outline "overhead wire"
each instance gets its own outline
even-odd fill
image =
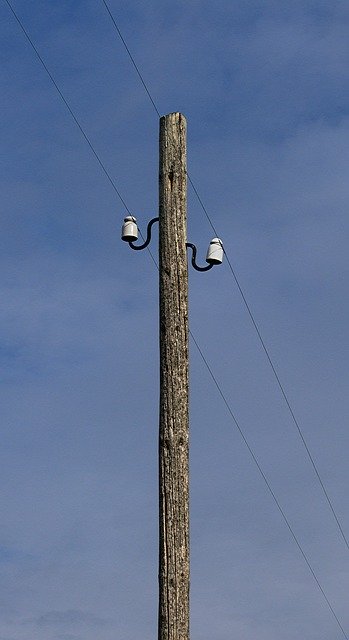
[[[283,509],[246,437],[229,404],[207,360],[192,331],[190,332],[191,337],[221,397],[243,440],[266,486],[285,522],[299,550],[311,573],[315,582],[332,614],[344,638],[349,639],[329,599],[316,574]],[[122,198],[118,189],[86,133],[55,80],[33,42],[19,17],[8,0],[4,0],[9,8],[39,60],[52,82],[68,110],[98,162],[109,182],[129,213],[131,212]],[[159,268],[152,254],[150,254],[158,270]]]
[[[304,447],[307,455],[335,521],[337,525],[342,538],[349,552],[349,542],[331,499],[323,481],[317,465],[312,454],[289,398],[270,353],[243,289],[226,249],[223,244],[224,253],[230,270],[243,302],[263,350],[265,354],[288,410]],[[127,44],[114,17],[106,0],[101,0],[128,54],[146,92],[158,116],[160,117],[159,110]],[[219,235],[214,224],[192,179],[187,171],[188,180],[209,223],[213,231],[218,238]]]
[[[309,560],[287,516],[257,458],[242,429],[240,424],[231,408],[231,407],[213,371],[200,347],[191,331],[190,335],[204,363],[215,386],[225,405],[228,412],[232,419],[258,470],[287,527],[311,573],[316,583],[332,613],[344,637],[348,637],[340,621]]]
[[[115,182],[111,176],[104,163],[97,152],[92,143],[78,119],[75,113],[66,99],[34,43],[19,17],[8,0],[4,0],[8,6],[17,22],[27,39],[39,60],[49,77],[70,114],[81,133],[102,170],[127,212],[131,215],[132,214]],[[156,260],[148,247],[148,251],[155,265],[157,266]],[[140,230],[141,237],[144,238]]]
[[[111,20],[112,20],[114,26],[124,46],[140,80],[154,108],[159,118],[162,117],[157,107],[155,102],[152,97],[145,82],[132,54],[119,28],[109,7],[107,3],[103,0],[102,0]]]

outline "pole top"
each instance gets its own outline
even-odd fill
[[[186,117],[180,112],[171,112],[171,113],[163,115],[160,119],[162,120],[165,119],[171,119],[178,120],[182,119],[185,121],[186,121]]]

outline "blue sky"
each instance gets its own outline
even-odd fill
[[[1,330],[0,577],[0,640],[149,640],[157,634],[157,477],[158,365],[157,273],[147,253],[134,254],[119,239],[125,211],[5,4],[1,2],[1,276],[0,317]],[[347,536],[349,532],[348,491],[348,259],[349,143],[348,40],[349,8],[346,1],[182,1],[110,2],[110,6],[161,112],[182,111],[188,119],[188,169],[232,260]],[[257,471],[193,344],[191,350],[191,630],[195,640],[294,640],[336,640],[343,637]],[[328,508],[226,264],[203,275],[190,271],[190,325],[345,629],[349,634],[349,555]],[[158,120],[100,0],[48,2],[15,0],[13,5],[141,227],[157,212]],[[188,236],[203,257],[213,233],[192,191],[188,195]]]

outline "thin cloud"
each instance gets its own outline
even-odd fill
[[[104,626],[108,623],[106,620],[96,615],[79,610],[71,609],[70,610],[60,611],[50,611],[34,619],[33,622],[39,627],[63,627],[80,625],[84,625],[98,627]]]

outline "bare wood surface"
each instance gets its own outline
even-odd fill
[[[188,283],[186,245],[186,119],[179,113],[174,113],[160,118],[159,214],[160,323],[160,419],[159,442],[159,498],[160,502],[159,539],[159,613],[158,640],[189,640],[189,430],[188,407]]]

